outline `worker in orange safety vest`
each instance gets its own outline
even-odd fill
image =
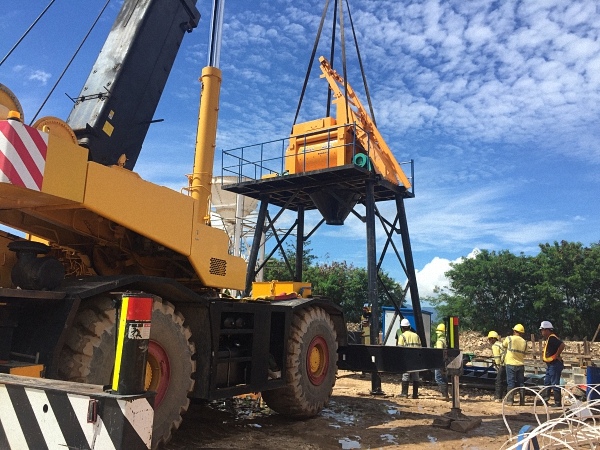
[[[540,327],[540,331],[545,340],[545,343],[542,355],[542,359],[546,364],[546,372],[544,382],[545,389],[541,393],[542,397],[548,403],[551,390],[554,395],[554,407],[562,407],[561,391],[559,387],[560,383],[560,379],[564,366],[561,355],[565,347],[565,343],[556,336],[552,323],[548,321],[542,321]]]

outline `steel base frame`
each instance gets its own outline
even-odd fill
[[[379,321],[372,319],[379,317],[378,289],[380,287],[396,309],[396,313],[401,319],[400,307],[409,292],[416,322],[416,330],[424,346],[426,341],[406,214],[404,199],[415,196],[401,186],[393,185],[372,172],[346,167],[339,167],[338,173],[333,169],[328,169],[327,177],[320,178],[319,174],[289,177],[284,180],[257,180],[225,186],[225,189],[244,194],[260,200],[260,204],[252,246],[249,256],[245,295],[250,293],[253,281],[269,260],[279,251],[290,273],[290,278],[294,281],[302,281],[302,258],[305,243],[326,220],[322,219],[309,233],[305,232],[305,211],[317,208],[310,198],[310,193],[319,190],[350,189],[356,194],[357,204],[365,205],[365,215],[361,216],[352,206],[351,212],[365,224],[366,230],[367,271],[368,275],[368,297],[366,301],[372,306],[371,343],[379,342]],[[394,298],[380,275],[381,266],[389,250],[395,256],[407,279],[402,298]],[[258,258],[262,233],[270,233],[277,243],[259,265]],[[285,210],[295,211],[297,215],[295,222],[288,229],[278,230],[275,224]],[[283,248],[284,242],[295,232],[296,238],[296,260],[293,268]],[[395,201],[396,216],[391,221],[385,218],[377,206],[377,202],[385,201]],[[382,250],[377,259],[376,236],[376,217],[386,237]],[[381,391],[381,383],[377,373],[373,372],[373,393]],[[280,207],[279,211],[272,216],[269,210],[269,205]],[[353,183],[348,183],[349,178],[354,179]],[[396,242],[399,236],[400,243]],[[344,182],[338,182],[343,178]]]

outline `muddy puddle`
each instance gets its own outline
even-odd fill
[[[466,449],[488,450],[500,448],[508,436],[501,419],[501,410],[487,394],[469,393],[461,404],[464,414],[483,418],[482,426],[467,433],[460,433],[432,426],[433,419],[449,411],[450,403],[439,400],[439,392],[423,387],[418,400],[399,398],[400,382],[394,378],[383,378],[386,397],[364,396],[369,389],[369,382],[351,374],[338,379],[330,402],[317,417],[302,421],[289,420],[273,412],[262,402],[256,398],[238,398],[221,401],[192,403],[179,429],[164,449],[173,450],[212,448],[210,449],[262,449],[271,450],[294,449],[304,450],[331,449],[428,449],[443,450]]]

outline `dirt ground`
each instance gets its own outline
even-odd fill
[[[290,421],[270,411],[265,405],[255,400],[240,400],[191,405],[180,428],[165,449],[172,450],[208,448],[239,449],[300,449],[304,450],[329,449],[394,449],[427,448],[441,450],[467,449],[472,450],[499,449],[508,437],[508,431],[502,417],[502,403],[493,403],[491,391],[468,388],[461,390],[460,402],[461,412],[470,418],[482,418],[481,425],[465,433],[434,427],[433,419],[451,411],[451,402],[444,401],[433,387],[425,386],[420,389],[420,398],[415,400],[400,398],[400,376],[382,374],[382,388],[384,396],[369,396],[371,385],[370,375],[365,378],[356,373],[340,371],[330,403],[319,416],[305,421]],[[506,407],[509,412],[509,422],[514,432],[527,424],[533,425],[531,400],[527,407]]]

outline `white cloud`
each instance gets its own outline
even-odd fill
[[[38,81],[42,84],[40,85],[46,85],[48,80],[51,76],[51,74],[42,70],[33,70],[28,77],[29,80],[33,80]]]
[[[600,50],[596,25],[600,22],[598,11],[587,2],[579,1],[568,7],[560,3],[532,1],[525,4],[509,1],[497,8],[485,8],[478,4],[461,5],[424,1],[389,9],[375,8],[372,2],[368,5],[369,12],[363,14],[370,28],[379,30],[366,36],[367,45],[384,49],[388,57],[377,57],[388,64],[384,71],[402,73],[401,96],[409,92],[412,98],[402,101],[401,107],[392,101],[382,104],[391,111],[379,112],[385,127],[405,129],[419,128],[442,129],[465,138],[489,141],[510,139],[538,138],[558,152],[564,152],[564,135],[567,128],[583,123],[589,124],[587,135],[597,136],[595,130],[599,107],[590,105],[590,99],[598,103],[600,92],[597,74],[594,70]],[[427,121],[414,120],[420,116],[410,109],[410,104],[426,104],[438,113]],[[597,149],[590,152],[569,147],[570,154],[599,160]],[[387,88],[388,83],[377,85],[374,95]],[[396,96],[381,95],[382,98],[399,98]]]
[[[416,272],[417,284],[420,297],[431,297],[435,295],[434,290],[437,288],[442,288],[447,287],[448,281],[444,274],[450,269],[450,260],[435,256],[434,259],[425,265],[422,270]]]
[[[442,258],[436,256],[424,266],[422,270],[417,270],[416,275],[420,298],[431,297],[437,295],[434,291],[438,288],[442,289],[448,287],[449,281],[445,274],[445,273],[451,269],[450,264],[455,263],[460,263],[464,258],[460,257],[452,261]],[[480,253],[480,249],[474,248],[466,257],[468,260],[476,257]]]
[[[531,218],[525,220],[510,209],[505,199],[512,194],[507,188],[489,186],[463,192],[459,195],[440,189],[429,189],[418,197],[418,203],[410,204],[410,226],[413,248],[428,248],[446,252],[474,245],[489,248],[490,242],[495,242],[494,248],[507,248],[518,249],[523,245],[537,244],[551,238],[568,229],[570,220],[547,220]]]

